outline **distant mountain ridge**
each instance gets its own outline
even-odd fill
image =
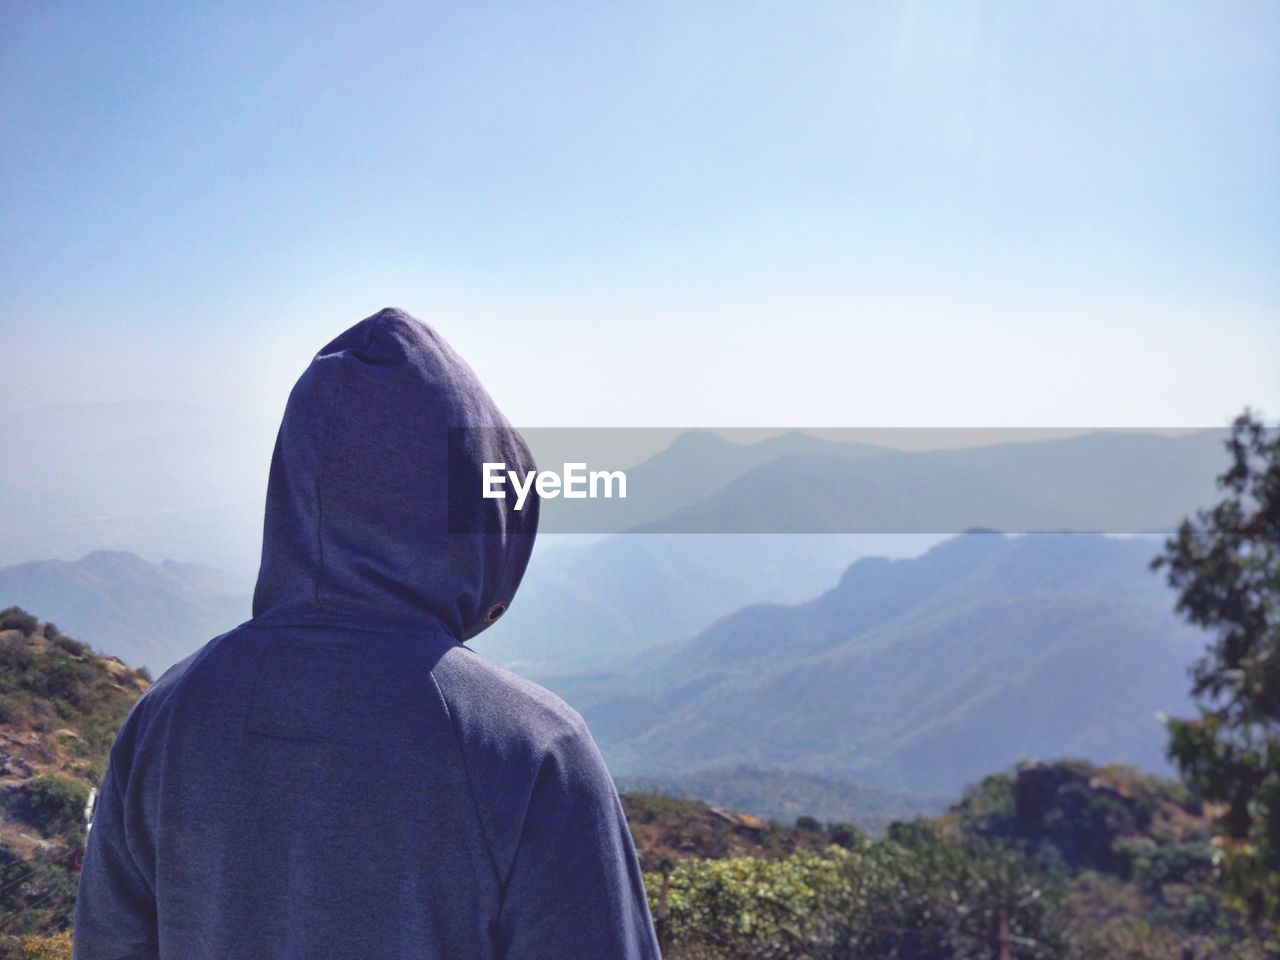
[[[618,777],[616,783],[623,792],[644,792],[698,800],[784,823],[791,823],[801,816],[810,816],[825,822],[846,822],[873,833],[880,833],[893,821],[938,814],[945,810],[952,798],[942,795],[931,797],[869,786],[846,779],[750,766],[712,768],[695,773],[665,777]]]
[[[98,650],[159,671],[250,616],[250,596],[238,591],[238,582],[218,570],[202,565],[165,560],[154,564],[128,552],[99,550],[88,554],[78,561],[42,560],[0,568],[0,608],[12,605],[39,610],[58,627],[84,640]]]
[[[216,566],[239,578],[241,591],[251,586],[260,547],[262,511],[273,436],[261,423],[229,411],[164,400],[131,400],[112,402],[50,404],[0,414],[0,450],[15,467],[0,474],[0,565],[44,558],[73,559],[100,548],[124,550],[151,558],[172,556]]]
[[[931,537],[763,535],[735,534],[682,536],[629,534],[602,538],[593,543],[545,546],[552,538],[543,538],[508,615],[469,643],[479,652],[512,668],[536,675],[608,668],[662,644],[694,635],[713,621],[745,605],[765,601],[800,602],[830,587],[849,563],[864,555],[913,556],[938,541]]]
[[[705,429],[680,432],[667,447],[630,469],[627,500],[548,500],[544,505],[543,532],[953,533],[978,525],[1009,531],[1058,529],[1120,531],[1165,530],[1212,497],[1224,432],[1213,429],[1176,437],[1136,431],[1100,431],[1065,439],[991,443],[986,446],[913,451],[789,430],[752,443],[737,443]],[[149,558],[172,556],[220,567],[251,590],[259,556],[263,504],[275,424],[227,411],[163,401],[41,405],[0,415],[0,450],[21,467],[0,475],[0,564],[46,557],[70,559],[99,548],[124,549]]]
[[[745,471],[714,492],[634,529],[644,533],[957,533],[977,526],[1011,533],[1057,531],[1131,533],[1172,531],[1185,515],[1213,501],[1222,460],[1223,430],[1205,430],[1175,437],[1137,432],[1101,431],[1064,439],[1000,443],[977,447],[916,451],[869,448],[858,456],[847,456],[836,443],[814,444],[804,451],[787,453]]]
[[[510,613],[473,643],[482,654],[534,676],[615,669],[634,654],[691,637],[739,607],[764,602],[799,603],[830,588],[850,561],[868,555],[915,556],[940,539],[939,531],[983,525],[1006,530],[1028,525],[1069,527],[1109,518],[1096,507],[1114,500],[1114,526],[1168,526],[1208,497],[1220,452],[1214,431],[1180,437],[1120,433],[909,454],[868,443],[842,443],[794,430],[744,445],[708,431],[689,431],[630,472],[634,486],[656,492],[626,504],[631,530],[830,529],[856,514],[867,527],[896,531],[876,536],[792,533],[681,535],[631,533],[560,546],[545,532]],[[144,597],[143,579],[119,571],[98,581],[56,565],[28,569],[15,580],[10,568],[0,569],[0,588],[13,583],[7,602],[34,604],[100,646],[160,669],[186,655],[194,642],[246,617],[258,559],[269,444],[231,415],[186,405],[131,401],[117,404],[69,404],[34,408],[0,416],[0,447],[23,465],[0,479],[0,562],[52,557],[71,564],[94,547],[122,548],[148,558],[175,556],[224,569],[226,582],[199,587],[156,564],[153,599]],[[138,612],[154,611],[160,628],[141,640]],[[114,577],[127,586],[121,603],[101,590]],[[1113,490],[1106,483],[1119,464],[1123,482]]]
[[[613,533],[638,529],[703,500],[753,470],[788,457],[818,455],[853,462],[894,452],[893,448],[865,443],[832,441],[795,429],[747,443],[733,441],[707,429],[680,432],[665,448],[628,470],[628,498],[617,500],[546,500],[542,505],[541,525],[544,530],[562,532],[573,531]]]
[[[1032,756],[1076,756],[1117,760],[1166,771],[1164,728],[1154,719],[1157,711],[1176,713],[1188,705],[1186,670],[1206,639],[1173,615],[1173,596],[1148,567],[1155,543],[1087,535],[1002,536],[974,533],[952,539],[914,560],[858,560],[832,591],[801,605],[756,604],[719,620],[695,637],[636,658],[615,672],[542,679],[584,713],[617,775],[675,776],[732,764],[778,767],[928,794],[955,792],[980,774]]]

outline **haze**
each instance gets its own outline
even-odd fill
[[[1249,403],[1273,416],[1280,408],[1280,7],[1266,3],[1070,3],[397,4],[6,4],[0,42],[0,246],[0,337],[6,361],[0,413],[65,401],[140,399],[186,402],[245,415],[273,431],[291,383],[318,347],[351,323],[391,303],[435,324],[471,362],[518,425],[841,426],[1218,426]]]

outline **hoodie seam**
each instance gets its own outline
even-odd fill
[[[314,588],[314,596],[317,606],[323,607],[322,595],[322,582],[325,571],[325,551],[323,535],[324,503],[322,488],[325,475],[330,444],[335,422],[337,421],[346,383],[345,379],[338,379],[335,386],[335,393],[329,417],[326,423],[324,436],[321,447],[315,485],[315,494],[317,507],[316,532],[318,566]]]
[[[473,808],[497,887],[502,890],[505,886],[480,805],[460,732],[453,712],[434,672],[427,671],[446,714],[462,762],[462,766]]]

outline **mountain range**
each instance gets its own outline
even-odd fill
[[[1213,476],[1224,462],[1217,430],[1175,436],[1109,431],[1066,438],[944,450],[905,451],[790,432],[746,445],[700,430],[684,434],[630,472],[632,489],[652,491],[609,519],[632,531],[593,539],[544,534],[511,613],[472,643],[478,652],[555,688],[587,716],[615,772],[622,776],[695,779],[711,768],[766,769],[930,795],[950,793],[972,777],[1029,756],[1079,755],[1164,769],[1163,730],[1152,715],[1186,707],[1186,670],[1204,640],[1174,618],[1170,591],[1146,567],[1155,542],[1092,536],[942,536],[977,524],[1000,529],[1164,530],[1213,498]],[[252,431],[197,407],[133,403],[37,408],[0,417],[0,444],[22,468],[0,478],[0,559],[26,560],[0,569],[0,604],[33,608],[97,648],[159,671],[249,616],[269,448]],[[777,532],[850,528],[884,532],[880,535]]]
[[[710,493],[636,526],[635,530],[657,533],[956,533],[979,526],[1006,532],[1085,531],[1116,533],[1168,532],[1192,509],[1212,503],[1222,462],[1223,431],[1204,430],[1175,436],[1128,431],[1100,431],[1059,439],[1007,442],[959,448],[907,451],[813,440],[783,447],[787,452],[745,470]],[[641,483],[631,483],[637,502],[646,497]]]
[[[865,785],[852,780],[793,771],[746,766],[710,768],[696,773],[657,777],[625,776],[614,778],[620,791],[632,793],[656,793],[664,796],[694,799],[786,823],[794,822],[798,817],[809,816],[825,822],[848,822],[868,831],[881,832],[893,821],[941,813],[953,798],[942,795],[933,797]]]
[[[984,446],[904,451],[884,444],[908,440],[910,432],[880,431],[885,443],[866,443],[792,430],[743,444],[707,430],[679,432],[665,448],[629,468],[627,500],[548,500],[544,505],[542,533],[907,533],[948,534],[979,526],[1011,532],[1034,530],[1156,531],[1171,529],[1186,513],[1213,500],[1215,475],[1222,465],[1223,430],[1203,430],[1175,436],[1131,431],[1097,431],[1063,439],[1017,440],[1019,434],[993,431]],[[186,404],[156,401],[41,405],[0,415],[0,450],[15,467],[0,475],[0,565],[39,559],[74,560],[96,549],[128,550],[150,560],[172,558],[220,567],[248,593],[258,566],[265,487],[275,430],[262,420]],[[573,447],[573,431],[557,431],[556,442]]]
[[[484,655],[518,671],[541,674],[606,668],[667,642],[691,636],[711,622],[743,606],[764,601],[797,602],[811,598],[834,583],[848,564],[865,555],[914,556],[942,538],[922,535],[699,534],[695,535],[627,534],[600,538],[588,543],[555,544],[556,540],[573,538],[552,534],[541,538],[524,581],[508,615],[470,643]]]
[[[851,565],[834,588],[805,604],[756,604],[725,616],[693,637],[643,654],[617,670],[539,678],[583,712],[617,776],[671,776],[742,764],[856,779],[865,784],[929,794],[953,792],[981,774],[1031,756],[1105,758],[1163,771],[1166,733],[1157,715],[1188,709],[1188,667],[1205,645],[1205,636],[1173,615],[1173,594],[1148,565],[1157,548],[1152,539],[1075,535],[968,534],[951,539],[915,559],[862,559]]]
[[[525,669],[584,713],[614,772],[626,782],[708,797],[708,782],[722,784],[714,798],[733,806],[781,814],[798,802],[817,810],[852,783],[898,793],[885,807],[899,812],[901,795],[935,796],[953,793],[979,774],[1032,756],[1112,759],[1166,772],[1164,730],[1155,715],[1188,709],[1186,669],[1204,647],[1205,637],[1173,615],[1173,594],[1147,566],[1158,545],[1153,537],[1121,538],[1082,534],[1008,536],[972,533],[949,539],[918,557],[858,559],[826,593],[800,603],[753,602],[716,617],[698,589],[721,583],[742,593],[751,581],[741,557],[733,575],[715,566],[715,550],[728,560],[736,539],[765,542],[757,561],[771,551],[779,565],[837,537],[615,537],[572,550],[595,549],[597,564],[563,557],[558,588],[566,598],[560,616],[578,618],[559,646],[520,651],[519,642],[539,640],[528,624],[509,631],[510,653],[534,663],[569,664],[560,671]],[[249,597],[213,568],[168,561],[155,565],[125,552],[97,551],[77,561],[38,561],[0,569],[0,605],[42,609],[61,628],[156,672],[249,616]],[[604,563],[610,549],[651,540],[650,582],[689,585],[685,593],[634,589],[619,564]],[[574,562],[612,586],[613,592],[572,600]],[[536,589],[525,613],[529,623],[552,620],[556,610],[539,611]],[[839,549],[808,559],[809,569],[837,564]],[[657,632],[637,638],[667,610],[667,640]],[[475,645],[491,659],[501,645],[481,637]],[[712,623],[696,626],[699,608]],[[591,651],[594,636],[608,651]]]
[[[109,654],[152,670],[157,674],[214,637],[250,617],[250,597],[239,591],[239,584],[219,570],[207,566],[166,560],[160,563],[150,563],[127,551],[93,551],[77,561],[47,560],[29,562],[0,568],[0,609],[13,606],[39,610],[60,628]]]
[[[771,599],[799,602],[832,582],[854,557],[884,552],[911,556],[933,540],[915,537],[692,536],[627,535],[576,545],[544,545],[511,614],[471,643],[479,652],[512,668],[531,673],[603,668],[675,638],[691,635],[711,621],[746,604]],[[166,560],[155,564],[127,551],[98,550],[74,561],[45,560],[0,567],[0,608],[11,605],[41,608],[49,619],[107,653],[161,671],[213,637],[251,616],[251,594],[238,579],[206,565]]]

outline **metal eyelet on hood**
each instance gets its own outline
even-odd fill
[[[507,606],[505,602],[499,602],[490,607],[485,616],[485,623],[492,623],[505,613]]]

